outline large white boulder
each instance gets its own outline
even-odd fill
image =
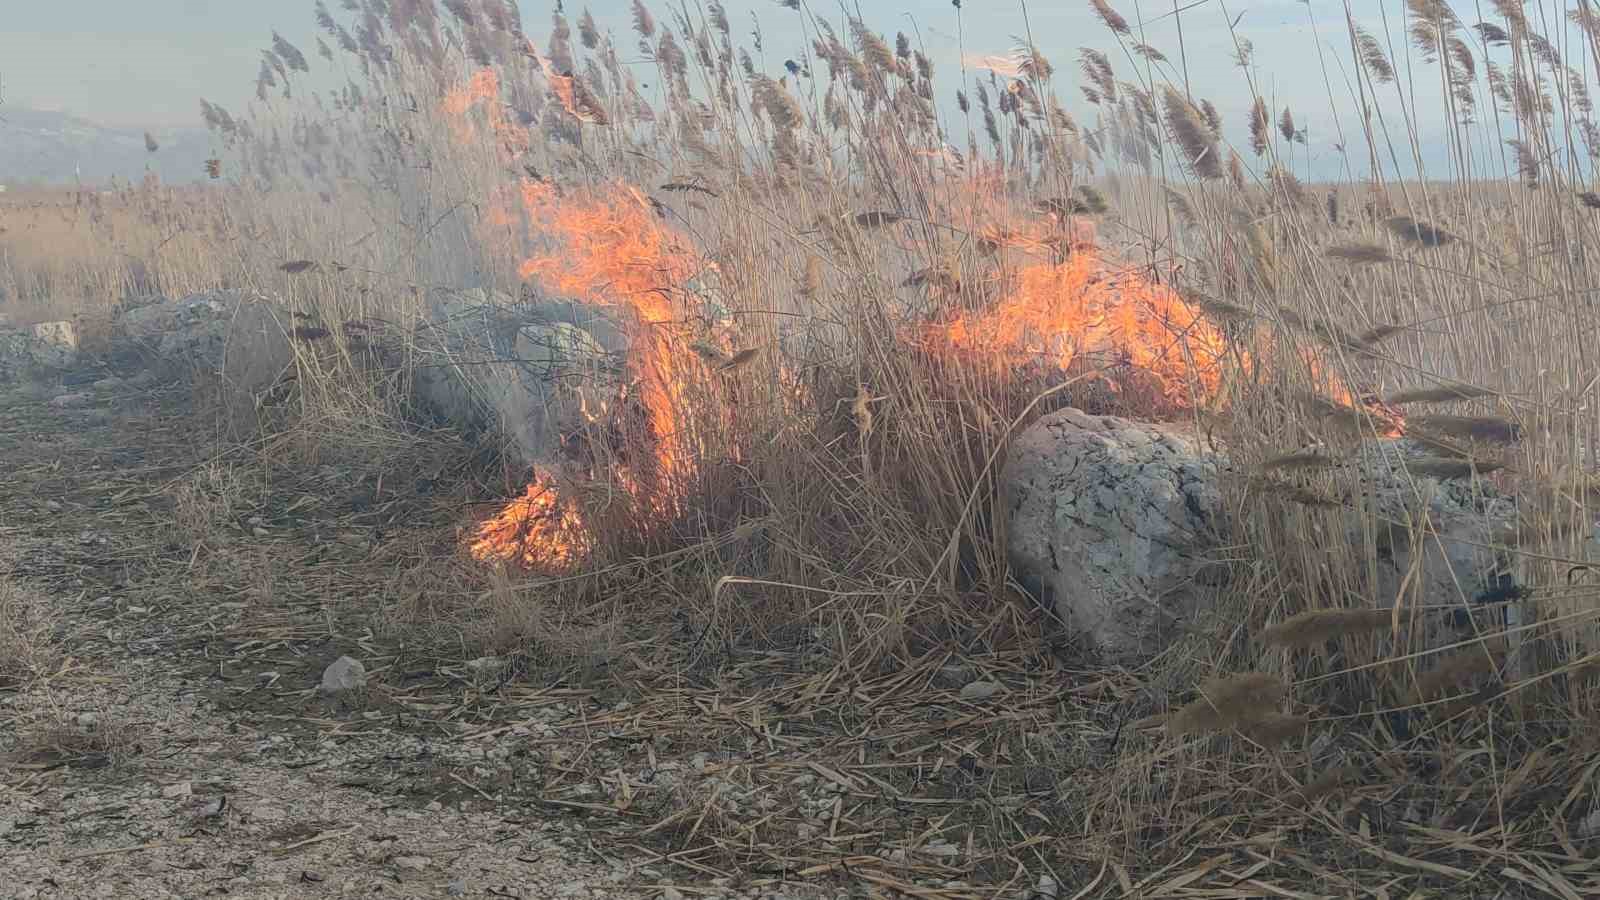
[[[1046,416],[1017,436],[1002,474],[1009,559],[1018,580],[1109,659],[1137,664],[1166,649],[1184,632],[1201,631],[1222,638],[1231,625],[1216,616],[1227,573],[1223,558],[1250,552],[1234,514],[1261,509],[1253,501],[1231,510],[1220,487],[1229,462],[1208,450],[1184,426],[1144,423],[1068,409]],[[1337,603],[1389,609],[1403,593],[1405,609],[1429,608],[1416,650],[1464,637],[1453,632],[1462,619],[1449,613],[1504,588],[1505,559],[1492,548],[1515,518],[1515,504],[1482,481],[1442,479],[1409,472],[1405,463],[1428,454],[1420,445],[1402,439],[1371,442],[1345,460],[1343,471],[1334,479],[1338,502],[1317,512],[1302,553],[1310,566],[1328,568],[1342,558],[1372,559],[1369,571],[1322,572],[1328,585],[1352,587]]]

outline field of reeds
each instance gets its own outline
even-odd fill
[[[1068,896],[1581,896],[1600,889],[1594,858],[1599,595],[1584,545],[1594,530],[1600,272],[1589,267],[1600,204],[1588,181],[1600,144],[1588,91],[1600,59],[1600,20],[1499,1],[1483,18],[1438,0],[1408,0],[1403,45],[1341,17],[1321,38],[1344,51],[1336,94],[1360,112],[1340,122],[1345,179],[1310,178],[1300,111],[1269,106],[1244,28],[1232,47],[1238,87],[1231,98],[1188,95],[1181,46],[1150,46],[1127,4],[1087,0],[1106,28],[1070,61],[1024,42],[1002,66],[939,71],[911,35],[799,0],[761,14],[803,40],[779,50],[748,46],[717,1],[633,6],[632,33],[605,33],[579,8],[534,23],[500,0],[348,0],[338,12],[315,5],[320,34],[304,50],[275,35],[248,112],[202,103],[222,152],[206,188],[142,187],[34,209],[0,238],[1,309],[37,321],[53,309],[108,318],[125,296],[239,286],[270,294],[327,332],[300,344],[296,378],[257,422],[257,465],[281,473],[327,463],[458,480],[453,501],[431,506],[428,585],[369,612],[381,637],[459,659],[512,658],[525,685],[562,677],[627,691],[636,712],[616,720],[664,754],[728,751],[727,777],[780,798],[800,774],[838,787],[827,809],[731,804],[721,789],[661,796],[628,839],[692,870],[745,877],[858,878],[870,889],[952,897],[1055,884]],[[1219,617],[1138,671],[1105,666],[1009,575],[997,478],[1008,442],[1038,416],[1069,405],[1136,418],[1192,422],[1250,476],[1227,486],[1243,525],[1225,559],[1230,586]],[[488,297],[571,299],[618,312],[631,339],[624,384],[592,391],[563,442],[583,449],[531,468],[497,447],[432,430],[414,407],[405,352],[376,365],[343,322],[410,322],[437,300],[480,290]],[[1386,638],[1411,611],[1371,610],[1369,573],[1394,524],[1375,521],[1363,546],[1329,544],[1331,510],[1361,493],[1331,461],[1398,430],[1428,443],[1436,470],[1515,497],[1521,519],[1500,548],[1510,589],[1472,608],[1479,636],[1440,651]],[[1444,130],[1450,170],[1423,172],[1419,135]],[[189,482],[181,505],[203,535],[210,487]],[[634,788],[598,773],[626,824]],[[950,689],[951,671],[999,688],[981,696]],[[907,864],[934,837],[960,851]],[[1067,300],[1107,282],[1091,310]]]

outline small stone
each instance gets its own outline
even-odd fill
[[[92,384],[95,389],[104,391],[113,390],[124,386],[125,382],[122,378],[113,375],[97,380]]]
[[[466,882],[464,878],[458,878],[447,883],[446,888],[447,895],[453,897],[464,896],[466,892]]]
[[[252,529],[253,536],[258,537],[266,537],[269,533],[265,528],[257,526]]]
[[[99,715],[93,712],[85,712],[79,714],[76,718],[76,723],[80,728],[91,729],[97,726],[99,722]]]
[[[431,857],[419,856],[397,856],[392,861],[397,867],[408,870],[415,871],[421,871],[429,867],[432,863]]]
[[[430,812],[435,812],[442,811],[444,805],[439,801],[435,800],[427,804],[426,810]]]
[[[961,699],[972,700],[985,699],[997,693],[1001,687],[997,682],[980,680],[971,682],[961,689],[960,694]]]
[[[90,394],[86,392],[75,392],[60,395],[50,400],[47,405],[56,409],[65,409],[83,405],[90,400]]]
[[[1060,886],[1054,877],[1046,873],[1040,876],[1035,889],[1035,900],[1058,900],[1060,893]]]
[[[357,660],[348,656],[342,656],[326,668],[322,676],[321,686],[324,693],[335,694],[356,690],[366,686],[366,674],[363,664]]]
[[[192,783],[188,781],[184,781],[165,786],[162,790],[162,796],[168,799],[176,799],[185,798],[191,796],[193,792]]]
[[[499,671],[505,664],[504,660],[496,656],[484,656],[469,661],[465,664],[467,669],[477,674],[487,674]]]

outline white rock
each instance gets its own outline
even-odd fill
[[[342,656],[326,668],[322,676],[321,687],[324,693],[335,694],[364,688],[367,680],[364,665],[357,660],[348,656]]]
[[[963,687],[960,692],[960,697],[967,700],[984,699],[993,696],[1002,688],[997,682],[980,680],[971,682]]]
[[[425,856],[415,855],[409,856],[397,856],[392,861],[398,868],[415,871],[420,871],[429,867],[432,863],[431,858]]]
[[[1135,665],[1168,648],[1181,634],[1226,628],[1213,616],[1229,570],[1217,561],[1241,548],[1223,546],[1225,536],[1239,529],[1219,490],[1228,461],[1206,450],[1187,428],[1095,416],[1070,408],[1042,418],[1016,438],[1002,474],[1009,558],[1021,584],[1111,660]],[[1367,442],[1335,479],[1347,494],[1347,511],[1329,519],[1319,540],[1330,545],[1363,547],[1378,520],[1406,521],[1412,508],[1425,508],[1435,534],[1416,550],[1401,535],[1378,552],[1375,581],[1364,589],[1380,608],[1392,606],[1403,585],[1409,606],[1457,608],[1490,588],[1489,575],[1498,565],[1489,537],[1514,516],[1512,503],[1485,484],[1409,475],[1403,461],[1427,453],[1420,445],[1402,439]],[[1425,621],[1423,639],[1411,646],[1437,646],[1454,638],[1444,616]],[[1358,584],[1365,572],[1342,572],[1339,584]],[[1418,574],[1409,574],[1419,552]]]
[[[188,781],[184,781],[165,786],[162,790],[162,796],[168,799],[174,799],[185,798],[191,796],[193,792],[192,783]]]
[[[83,405],[90,401],[91,395],[86,392],[75,392],[59,395],[50,400],[47,405],[53,408],[60,409],[72,408]]]

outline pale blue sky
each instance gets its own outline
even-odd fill
[[[312,0],[58,0],[54,2],[9,3],[0,18],[0,63],[7,103],[65,110],[109,124],[155,128],[197,124],[200,95],[241,113],[251,100],[260,49],[268,45],[274,27],[303,50],[314,66],[323,64],[314,52],[315,29]],[[1345,77],[1337,66],[1349,67],[1341,0],[1181,0],[1184,41],[1195,95],[1211,98],[1222,112],[1236,143],[1249,100],[1240,71],[1230,63],[1233,47],[1226,23],[1239,16],[1239,32],[1254,42],[1261,91],[1294,109],[1298,121],[1310,125],[1312,156],[1329,157],[1337,137],[1318,51],[1324,54],[1342,111],[1349,108]],[[1020,0],[963,0],[962,23],[968,54],[1007,53],[1030,24],[1034,40],[1058,68],[1058,83],[1075,84],[1079,46],[1115,50],[1115,43],[1084,0],[1031,0],[1026,25]],[[850,0],[873,28],[891,37],[898,29],[918,37],[937,64],[942,104],[957,84],[957,14],[950,0]],[[746,39],[757,15],[765,38],[767,68],[780,75],[782,61],[804,49],[798,14],[772,0],[727,0],[731,20]],[[1111,0],[1124,17],[1137,24],[1142,7],[1149,41],[1176,62],[1180,51],[1171,0]],[[571,19],[587,6],[625,49],[635,46],[626,0],[565,0]],[[1400,34],[1399,0],[1352,0],[1355,9],[1374,31]],[[528,33],[542,44],[547,40],[554,0],[520,0]],[[837,1],[807,0],[813,10],[836,23],[843,17]],[[1376,16],[1387,1],[1392,19],[1387,30]],[[1126,61],[1112,54],[1123,78],[1130,74]],[[1419,83],[1431,86],[1435,73],[1419,72]],[[1477,16],[1463,6],[1463,20],[1476,22]],[[1073,92],[1073,109],[1086,108]]]

